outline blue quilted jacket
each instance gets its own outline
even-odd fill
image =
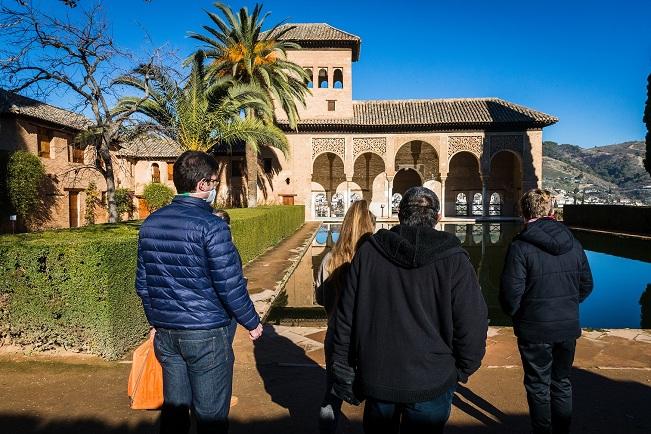
[[[212,209],[204,200],[188,196],[176,196],[171,204],[158,210],[149,216],[142,225],[139,233],[137,273],[135,285],[138,294],[142,299],[145,312],[151,326],[173,329],[213,329],[229,324],[232,318],[249,330],[255,329],[260,321],[247,290],[238,253],[232,242],[230,230],[223,220],[212,214]]]

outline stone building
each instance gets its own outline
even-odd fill
[[[426,100],[352,100],[352,65],[359,60],[361,41],[359,37],[325,24],[286,24],[294,27],[281,37],[298,43],[303,49],[288,51],[288,59],[301,65],[312,79],[308,84],[313,94],[307,98],[306,107],[299,110],[300,120],[297,130],[291,130],[281,112],[277,112],[280,124],[286,132],[290,143],[290,156],[286,159],[276,152],[278,170],[272,178],[273,190],[278,197],[293,197],[296,204],[305,204],[307,220],[341,218],[351,201],[361,197],[371,202],[371,210],[379,217],[392,217],[400,199],[409,186],[424,185],[435,191],[443,201],[442,213],[445,218],[512,217],[518,215],[517,200],[523,190],[542,185],[542,129],[558,121],[555,117],[497,98],[434,99]]]
[[[359,61],[361,41],[359,37],[322,23],[318,24],[285,24],[294,27],[281,37],[298,43],[302,48],[288,51],[288,59],[302,66],[311,78],[306,106],[299,108],[300,121],[296,130],[292,130],[280,109],[276,113],[280,127],[286,132],[290,146],[287,158],[276,150],[263,147],[259,158],[258,197],[261,204],[305,204],[306,220],[340,220],[352,201],[363,198],[369,201],[371,209],[379,218],[394,219],[399,201],[408,188],[419,184],[431,188],[442,200],[442,214],[445,219],[512,218],[518,215],[517,199],[523,191],[542,184],[542,129],[557,122],[557,118],[498,98],[395,100],[353,100],[352,63]],[[91,155],[73,146],[72,139],[88,122],[84,117],[31,99],[4,92],[0,94],[0,151],[26,149],[40,156],[54,185],[56,204],[51,222],[46,227],[78,226],[83,220],[84,190],[92,178],[101,192],[105,191],[104,180],[95,172],[81,170]],[[144,186],[150,182],[160,182],[172,187],[173,163],[181,151],[178,144],[159,136],[148,136],[123,145],[114,153],[117,186],[129,189],[135,195],[136,217],[143,218],[148,214],[141,197]],[[246,196],[244,147],[236,146],[229,150],[217,149],[216,155],[221,164],[217,206],[239,206]],[[98,221],[105,221],[106,213],[98,212]]]
[[[39,156],[45,168],[47,178],[42,191],[42,200],[43,206],[33,212],[43,214],[36,217],[38,227],[32,229],[47,228],[76,227],[84,224],[85,202],[85,190],[91,181],[95,181],[99,192],[106,191],[104,178],[95,171],[88,169],[93,157],[89,152],[73,145],[75,136],[89,125],[89,120],[78,114],[0,89],[0,152],[4,165],[11,151],[23,150]],[[106,213],[98,210],[96,214],[97,223],[106,221]],[[5,208],[2,213],[3,225],[6,229],[9,210]]]

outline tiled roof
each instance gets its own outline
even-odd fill
[[[121,144],[122,148],[118,151],[118,155],[125,157],[129,157],[139,159],[162,158],[177,158],[182,152],[178,143],[171,139],[162,135],[150,133],[141,135],[130,141]]]
[[[437,127],[441,128],[452,127],[487,127],[505,125],[521,125],[525,127],[542,127],[551,125],[557,122],[559,118],[537,111],[497,98],[466,98],[460,99],[400,100],[375,100],[353,101],[353,117],[336,119],[301,119],[298,127],[320,126],[363,127]],[[281,125],[286,125],[286,121],[280,120]]]
[[[91,121],[82,115],[29,98],[0,88],[0,113],[9,113],[26,116],[78,130],[82,130],[91,125]]]
[[[357,36],[336,28],[326,23],[287,23],[278,27],[277,31],[279,32],[289,27],[293,27],[278,39],[283,40],[296,42],[303,47],[335,47],[344,46],[351,47],[353,51],[353,61],[357,61],[359,57],[361,38]],[[265,37],[269,32],[262,32]]]

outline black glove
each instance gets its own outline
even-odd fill
[[[332,370],[335,381],[330,392],[337,397],[350,404],[357,406],[361,403],[354,391],[355,372],[353,368],[345,364],[335,361],[332,366]]]

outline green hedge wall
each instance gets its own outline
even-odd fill
[[[109,359],[119,358],[141,341],[147,333],[148,327],[139,297],[135,293],[134,285],[138,224],[131,222],[126,224],[96,225],[78,229],[49,231],[40,233],[0,236],[0,342],[16,344],[39,351],[60,348],[97,354]],[[293,233],[303,223],[304,211],[302,206],[230,210],[233,235],[244,262],[249,261],[283,238]]]
[[[279,241],[294,233],[304,222],[304,206],[270,206],[250,209],[229,209],[228,212],[231,218],[231,229],[234,241],[245,264]]]

